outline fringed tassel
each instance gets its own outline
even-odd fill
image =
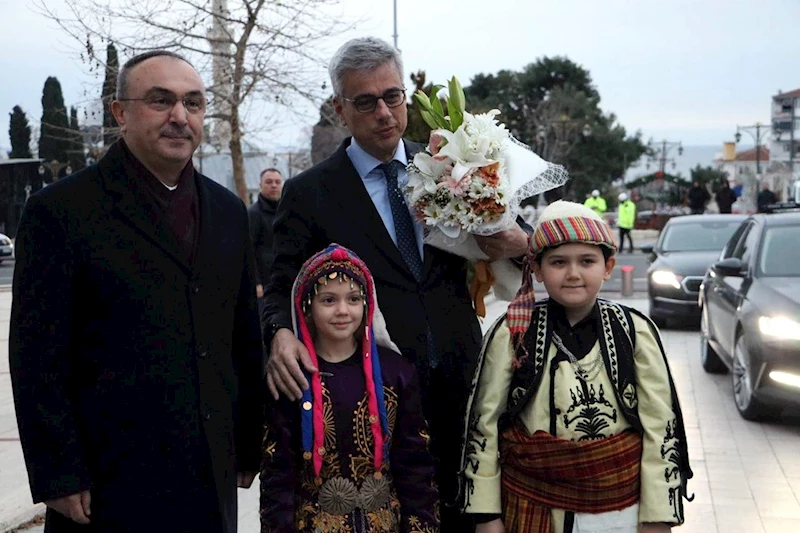
[[[383,388],[382,373],[377,345],[372,327],[366,330],[369,337],[369,343],[373,357],[372,365],[373,367],[373,376],[380,427],[383,437],[383,457],[388,459],[388,452],[391,435],[389,427],[388,416]],[[376,461],[376,470],[381,467]]]
[[[323,406],[321,377],[319,373],[305,374],[310,383],[310,390],[304,391],[301,405],[302,439],[305,455],[312,459],[315,476],[319,477],[321,472],[323,457],[320,452],[324,447],[324,429]],[[310,333],[304,315],[300,314],[298,318],[299,328],[299,339],[304,345],[308,351],[311,362],[314,366],[318,366],[318,359]],[[311,409],[307,409],[310,403]]]
[[[523,278],[521,287],[507,309],[506,318],[516,356],[512,364],[515,368],[519,368],[528,355],[527,351],[524,345],[524,338],[530,324],[535,305],[535,292],[533,284],[533,275],[532,264],[535,259],[529,251],[523,266]]]
[[[379,366],[376,355],[372,350],[370,329],[366,327],[363,342],[363,364],[367,391],[369,418],[371,429],[373,434],[374,448],[374,462],[376,471],[380,471],[383,460],[384,445],[376,390],[381,380],[376,380],[376,374],[374,366]],[[382,390],[382,382],[380,386]]]

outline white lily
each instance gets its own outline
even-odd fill
[[[448,158],[433,157],[429,154],[425,152],[419,152],[414,157],[413,166],[416,167],[414,171],[409,173],[409,177],[408,186],[411,190],[410,197],[411,203],[416,202],[422,195],[435,193],[438,187],[438,181],[452,163]]]
[[[452,160],[454,164],[452,174],[452,178],[457,181],[463,178],[471,169],[493,164],[494,160],[486,158],[485,155],[489,146],[489,139],[474,138],[469,136],[466,131],[466,128],[462,125],[454,133],[446,130],[439,130],[436,132],[447,140],[447,144],[441,148],[437,157],[445,156]]]
[[[413,163],[417,168],[419,172],[412,173],[414,175],[426,179],[436,180],[444,173],[446,168],[452,164],[452,161],[448,158],[438,155],[434,157],[424,151],[418,153],[414,156]]]

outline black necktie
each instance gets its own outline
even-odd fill
[[[412,218],[398,184],[398,178],[397,161],[392,161],[381,164],[380,167],[387,181],[388,193],[392,214],[394,220],[397,246],[405,262],[417,280],[421,281],[424,274],[424,269],[417,244]],[[432,368],[436,368],[440,362],[430,326],[428,323],[426,330],[426,348],[428,365]]]
[[[395,160],[390,162],[381,164],[380,167],[387,181],[388,193],[392,214],[394,221],[397,246],[405,262],[417,280],[422,281],[424,270],[417,243],[412,219],[402,193],[398,185],[398,172]]]

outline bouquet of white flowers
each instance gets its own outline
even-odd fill
[[[444,86],[434,86],[430,97],[420,90],[414,96],[424,119],[432,129],[429,142],[425,150],[416,154],[408,168],[409,178],[407,189],[409,204],[415,216],[427,226],[426,243],[474,261],[484,261],[489,258],[477,245],[473,235],[491,235],[512,227],[521,211],[520,201],[564,184],[568,175],[563,167],[546,162],[524,145],[512,137],[503,125],[496,120],[497,110],[475,115],[465,112],[465,97],[460,83],[454,76],[448,83],[447,116],[438,94]],[[496,279],[495,291],[500,299],[511,301],[521,282],[519,270],[500,260],[491,263]]]

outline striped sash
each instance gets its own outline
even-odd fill
[[[629,507],[639,500],[639,475],[642,450],[642,437],[635,432],[627,431],[615,436],[596,441],[575,442],[559,439],[541,430],[530,436],[521,424],[515,424],[503,433],[500,440],[504,515],[503,519],[507,533],[551,533],[551,508],[583,513],[600,513],[619,510]]]

